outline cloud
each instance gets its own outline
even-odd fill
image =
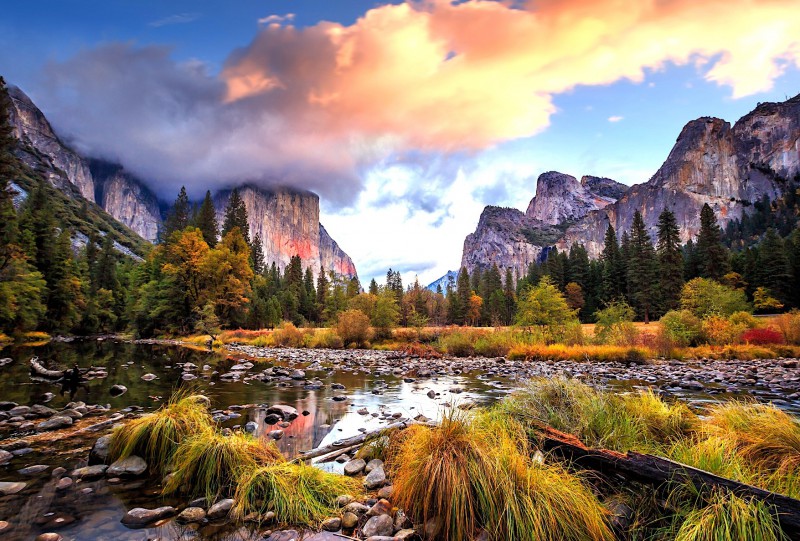
[[[612,115],[614,116],[610,116],[607,120],[611,123],[617,123],[623,120],[624,118],[623,116],[617,115]]]
[[[264,25],[271,25],[275,24],[279,25],[283,23],[293,21],[295,17],[295,13],[288,13],[284,15],[278,15],[274,14],[258,19],[258,23]]]
[[[152,21],[148,23],[148,26],[156,28],[170,25],[191,23],[197,20],[202,16],[198,13],[181,13],[179,14],[175,14]]]
[[[642,83],[648,70],[662,70],[669,64],[693,64],[706,81],[729,87],[734,99],[766,90],[791,65],[800,65],[800,13],[794,0],[534,0],[518,2],[423,0],[377,6],[349,25],[323,21],[302,29],[286,23],[291,15],[267,17],[249,45],[231,52],[220,73],[212,74],[198,62],[176,63],[170,59],[169,49],[116,44],[82,52],[73,59],[47,67],[46,111],[75,142],[89,153],[116,159],[172,195],[181,183],[198,183],[202,188],[247,180],[267,184],[287,184],[314,191],[338,205],[351,205],[363,188],[364,171],[384,159],[419,152],[425,155],[477,152],[544,131],[556,109],[552,99],[581,85],[607,85],[623,79]],[[424,174],[417,189],[404,191],[418,208],[431,209],[442,186],[426,187]],[[188,13],[154,22],[185,22]]]

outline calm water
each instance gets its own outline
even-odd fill
[[[506,394],[517,382],[492,383],[467,375],[432,378],[409,383],[389,374],[374,375],[370,369],[306,370],[305,379],[322,382],[320,389],[307,389],[305,380],[264,382],[243,377],[238,382],[221,377],[243,358],[171,346],[134,344],[92,340],[69,343],[54,343],[39,347],[13,347],[0,350],[0,358],[13,358],[13,362],[0,368],[0,400],[30,405],[43,403],[48,392],[56,395],[45,405],[59,410],[71,400],[68,394],[60,396],[60,386],[31,380],[28,361],[34,355],[50,366],[69,367],[76,363],[82,368],[105,367],[108,377],[90,380],[73,398],[91,404],[110,405],[114,411],[136,405],[154,411],[175,389],[193,389],[210,396],[214,408],[234,415],[223,426],[233,427],[253,421],[259,425],[256,434],[263,437],[274,428],[263,424],[267,406],[285,403],[304,413],[287,427],[278,445],[287,457],[367,430],[377,429],[389,422],[383,413],[414,417],[421,414],[435,419],[448,404],[489,403]],[[0,519],[12,523],[12,531],[0,533],[2,540],[28,540],[45,531],[58,531],[66,540],[87,541],[191,537],[214,538],[227,535],[230,530],[204,529],[199,534],[191,530],[178,530],[174,523],[145,530],[129,530],[119,523],[126,510],[136,506],[149,507],[177,502],[160,499],[153,482],[138,481],[115,485],[101,481],[77,483],[63,493],[55,491],[55,481],[49,472],[59,465],[69,470],[86,463],[86,447],[97,437],[96,433],[83,439],[32,444],[33,452],[13,459],[8,465],[0,467],[0,481],[23,481],[29,484],[19,495],[0,497]],[[18,469],[40,464],[51,466],[50,470],[34,475],[20,475]],[[28,435],[0,430],[0,445]],[[201,377],[190,382],[181,379],[186,362],[197,366],[188,372]],[[253,375],[275,365],[262,360],[244,374]],[[126,385],[128,392],[115,398],[108,393],[113,384]],[[148,383],[140,378],[148,372],[159,377]],[[309,363],[298,362],[290,368],[305,369]],[[440,394],[434,400],[426,396],[430,389]],[[334,401],[333,396],[347,396],[347,401]],[[331,463],[323,466],[332,470],[342,466]],[[331,388],[334,383],[344,385],[345,390]],[[456,386],[464,391],[456,394],[449,393]],[[246,406],[242,409],[229,410],[229,406]],[[357,413],[366,407],[368,415]],[[240,538],[245,532],[239,531],[234,538]]]

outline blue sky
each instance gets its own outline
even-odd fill
[[[322,196],[323,224],[354,259],[363,280],[383,276],[389,267],[402,270],[405,280],[431,281],[459,264],[463,237],[474,229],[484,204],[526,207],[535,190],[535,177],[548,170],[608,176],[629,184],[646,181],[664,160],[684,123],[700,116],[717,116],[733,122],[762,101],[778,101],[800,93],[800,73],[796,67],[800,44],[789,30],[799,17],[793,2],[778,0],[763,8],[759,1],[700,36],[702,9],[683,0],[665,2],[667,13],[645,10],[637,21],[617,23],[628,16],[593,1],[607,26],[623,25],[581,51],[555,56],[551,64],[517,77],[513,72],[551,53],[546,46],[530,45],[524,32],[518,42],[500,43],[518,29],[501,25],[535,24],[533,3],[516,12],[481,1],[458,7],[439,0],[431,8],[387,9],[375,2],[263,1],[27,1],[6,6],[0,25],[0,74],[29,93],[65,136],[86,152],[116,157],[150,182],[169,190],[183,182],[196,192],[253,176],[315,190]],[[456,94],[450,81],[432,76],[430,93],[410,72],[425,70],[427,54],[435,53],[443,35],[471,61],[458,73]],[[148,106],[155,118],[184,114],[211,128],[204,132],[181,118],[153,124],[152,131],[190,139],[202,131],[202,140],[166,146],[157,136],[140,149],[135,146],[148,126],[136,108]],[[359,117],[358,102],[370,97],[369,69],[376,69],[375,77],[397,79],[398,90]],[[543,3],[541,16],[574,13],[581,0]],[[322,112],[303,100],[322,88],[340,109]],[[332,51],[355,51],[345,76],[326,63]],[[206,162],[186,152],[186,148],[237,147]],[[482,40],[473,30],[450,27],[469,24],[472,16],[498,38]],[[235,94],[234,82],[252,83],[254,73],[259,86]],[[550,44],[572,30],[548,27]],[[342,94],[363,89],[362,97],[338,105]],[[430,37],[415,34],[422,20],[431,25]],[[494,56],[490,65],[473,61],[484,51]],[[339,33],[353,38],[348,50],[336,40]],[[651,31],[658,48],[638,34],[648,27]],[[340,23],[337,32],[329,33],[319,21]],[[142,86],[116,80],[131,73]],[[224,179],[231,163],[247,165]],[[283,95],[278,98],[270,76],[275,73]],[[110,134],[119,135],[120,146],[109,145]],[[234,132],[220,144],[215,133]],[[486,74],[500,74],[494,89]],[[515,124],[514,106],[518,106],[521,128]],[[249,117],[246,130],[240,127],[242,115]],[[185,169],[182,159],[199,165]],[[740,23],[753,32],[743,36]],[[391,108],[408,113],[399,118]]]

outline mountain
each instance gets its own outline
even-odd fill
[[[426,286],[427,289],[435,293],[440,286],[442,292],[446,294],[448,281],[452,280],[454,287],[458,277],[458,271],[448,271],[445,275],[431,283]]]
[[[476,231],[465,238],[461,265],[471,273],[476,269],[486,270],[496,263],[500,269],[510,268],[519,276],[525,274],[529,265],[540,260],[546,248],[555,244],[563,235],[569,225],[578,221],[590,213],[615,202],[626,191],[627,186],[606,178],[585,176],[579,181],[571,175],[550,171],[539,176],[535,195],[524,214],[519,209],[487,206],[482,213]]]
[[[322,266],[326,271],[332,270],[338,275],[350,278],[357,277],[357,271],[351,259],[330,236],[319,221],[319,197],[314,193],[286,188],[267,189],[245,184],[237,189],[247,210],[251,240],[260,235],[265,260],[268,264],[275,261],[281,270],[287,266],[292,256],[299,255],[305,267],[309,267],[316,276]],[[215,194],[214,199],[218,222],[222,224],[231,191],[227,190]]]
[[[155,242],[163,222],[163,211],[171,202],[160,201],[145,183],[118,164],[82,156],[59,138],[45,116],[27,95],[18,88],[11,86],[8,91],[12,101],[10,119],[16,136],[20,141],[19,156],[25,164],[48,180],[68,208],[75,208],[67,223],[82,233],[83,240],[92,232],[113,231],[119,243],[137,254],[144,253],[146,241]],[[283,188],[264,189],[246,184],[240,188],[248,213],[251,237],[260,234],[266,263],[276,261],[281,268],[285,267],[293,255],[300,255],[304,264],[317,274],[321,266],[347,278],[357,277],[357,271],[351,259],[330,236],[319,221],[319,199],[316,194]],[[231,190],[217,192],[214,198],[220,222]],[[16,183],[23,193],[32,188],[34,181]],[[79,210],[86,203],[91,212]],[[81,214],[86,214],[88,221],[82,222]]]
[[[610,179],[584,176],[579,183],[574,177],[555,172],[545,173],[539,177],[535,196],[524,214],[519,210],[488,207],[483,211],[476,231],[465,238],[462,262],[470,271],[476,268],[486,269],[494,263],[503,268],[510,267],[521,275],[529,263],[540,258],[551,245],[565,250],[574,242],[583,244],[592,258],[600,255],[608,225],[613,225],[618,235],[630,229],[635,211],[640,211],[652,238],[656,239],[658,216],[666,208],[676,215],[683,242],[695,237],[699,229],[699,216],[702,206],[707,203],[715,212],[722,227],[750,211],[754,202],[764,197],[774,199],[800,179],[800,95],[784,102],[760,104],[733,125],[719,118],[703,117],[686,123],[664,163],[648,181],[628,188]]]

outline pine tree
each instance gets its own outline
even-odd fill
[[[201,230],[204,239],[210,248],[216,247],[219,227],[216,218],[216,213],[210,191],[207,191],[204,199],[195,218],[195,226]]]
[[[623,297],[625,289],[625,276],[623,263],[619,245],[614,228],[609,224],[605,234],[605,243],[600,258],[603,265],[602,299],[607,303]]]
[[[251,245],[250,260],[251,267],[255,274],[263,274],[265,264],[261,236],[256,234]]]
[[[247,212],[244,201],[240,195],[238,189],[234,188],[230,195],[223,222],[222,231],[222,237],[235,227],[239,227],[247,243],[250,244],[250,232]]]
[[[319,319],[325,311],[329,294],[329,283],[324,269],[321,265],[317,278],[316,295],[317,312]],[[376,291],[377,289],[377,283],[376,285]]]
[[[638,314],[648,323],[658,304],[657,296],[658,290],[658,263],[653,245],[640,212],[634,213],[630,239],[630,252],[628,260],[628,288],[632,306],[636,309]]]
[[[13,202],[14,193],[9,182],[19,173],[19,163],[14,153],[17,143],[12,130],[8,115],[11,108],[11,101],[6,88],[5,81],[0,76],[0,271],[7,266],[18,250],[17,244],[18,238],[18,224],[16,211]]]
[[[190,223],[190,211],[191,209],[189,199],[184,185],[182,186],[178,195],[164,223],[162,234],[162,240],[167,241],[174,232],[184,230]]]
[[[513,317],[515,313],[517,300],[513,277],[511,268],[507,268],[506,271],[503,289],[504,295],[503,325],[510,325],[513,321]]]
[[[378,295],[378,285],[375,279],[374,278],[370,281],[369,288],[369,294],[374,295]]]
[[[566,284],[566,271],[564,261],[556,247],[554,247],[547,253],[547,257],[545,263],[544,273],[551,278],[552,283],[562,291]]]
[[[698,258],[698,254],[695,243],[692,239],[689,239],[683,248],[684,272],[684,281],[688,281],[698,277],[700,277],[700,262]]]
[[[764,287],[782,303],[791,302],[792,284],[792,271],[789,259],[786,254],[784,244],[774,229],[769,228],[764,238],[758,247],[757,268],[757,283],[751,285]]]
[[[696,246],[697,256],[700,267],[700,276],[713,279],[718,281],[730,270],[729,261],[729,254],[722,241],[722,232],[717,222],[716,216],[710,206],[706,203],[702,208],[700,216],[700,230],[698,234]]]
[[[681,292],[683,285],[684,265],[683,256],[680,244],[680,233],[674,213],[666,209],[659,215],[657,249],[659,268],[659,286],[663,312],[675,309],[679,306]]]
[[[585,291],[588,283],[590,270],[590,262],[587,251],[584,246],[574,242],[570,249],[568,259],[568,274],[566,278],[567,283],[572,282],[577,283]]]

